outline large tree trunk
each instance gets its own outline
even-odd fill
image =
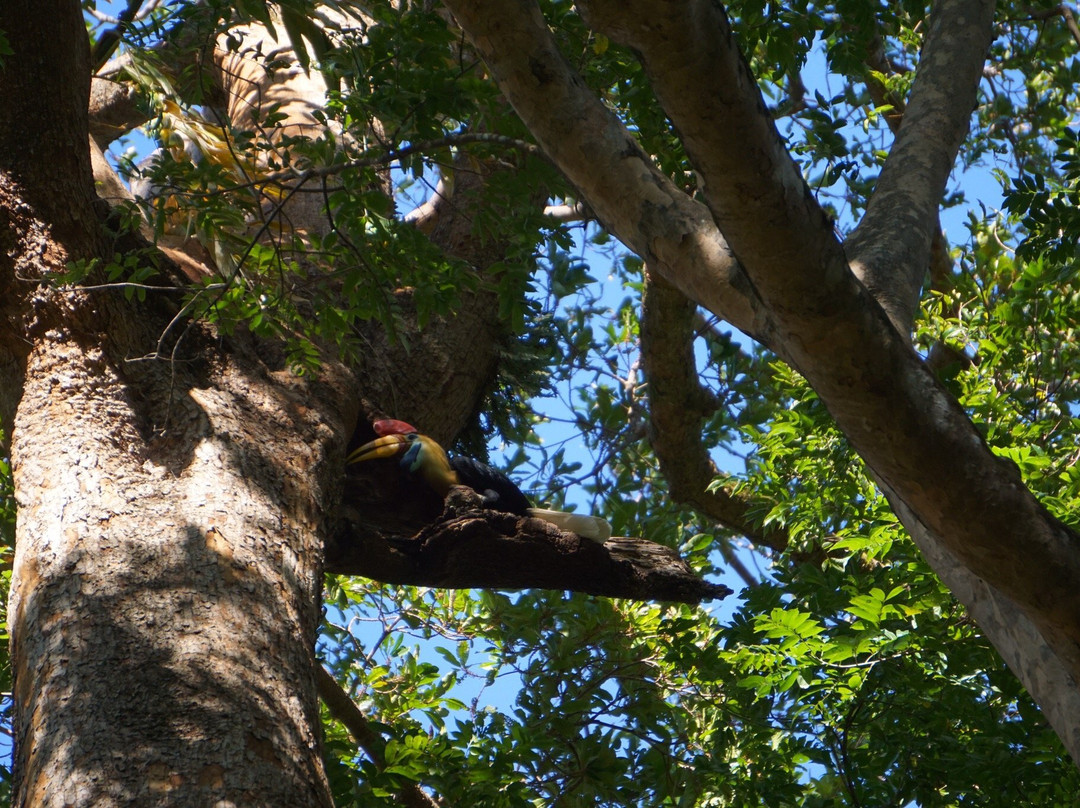
[[[188,333],[175,364],[151,357],[173,309],[167,302],[128,303],[117,291],[60,291],[46,282],[69,261],[131,250],[133,244],[105,245],[91,180],[86,117],[88,90],[87,42],[78,2],[56,0],[50,3],[8,2],[0,9],[0,25],[16,49],[0,75],[0,234],[4,247],[0,278],[5,294],[3,383],[19,510],[11,608],[15,684],[17,805],[123,805],[144,804],[331,805],[319,754],[319,718],[312,673],[312,650],[319,617],[323,516],[334,497],[348,413],[338,411],[354,392],[281,374],[259,362],[250,344],[210,340],[196,329]]]
[[[216,371],[207,388],[187,388],[188,402],[174,397],[169,427],[163,437],[153,437],[152,413],[142,412],[139,400],[169,392],[169,378],[133,378],[115,357],[113,340],[81,339],[74,324],[62,323],[32,351],[13,437],[19,512],[16,567],[12,601],[20,804],[145,805],[168,793],[185,804],[330,804],[318,754],[318,712],[312,680],[312,650],[319,617],[320,560],[319,511],[307,479],[322,463],[320,433],[304,401],[290,399],[253,363],[234,363]]]

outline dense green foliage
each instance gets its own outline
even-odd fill
[[[299,370],[317,367],[319,345],[351,356],[356,322],[399,323],[391,289],[411,285],[423,319],[453,310],[460,290],[488,283],[499,292],[508,335],[504,371],[479,422],[508,467],[543,501],[573,500],[607,516],[618,534],[642,536],[677,547],[706,577],[726,574],[721,550],[734,547],[753,578],[735,601],[708,608],[661,606],[541,592],[508,594],[388,587],[361,580],[329,579],[321,657],[390,740],[381,771],[361,754],[342,726],[326,717],[326,759],[338,807],[396,805],[399,784],[414,780],[455,806],[836,806],[1071,805],[1080,791],[1080,775],[1020,684],[929,569],[814,393],[798,375],[747,339],[703,319],[696,346],[700,377],[718,404],[702,429],[729,482],[751,500],[755,528],[767,524],[789,537],[785,550],[762,549],[671,503],[647,439],[648,383],[637,364],[641,263],[596,227],[545,219],[536,195],[572,200],[572,190],[530,146],[528,134],[437,8],[375,2],[362,36],[336,33],[306,54],[343,87],[324,112],[351,140],[291,143],[291,158],[351,168],[325,174],[335,230],[314,244],[284,238],[258,241],[272,220],[235,160],[213,159],[210,141],[224,139],[241,156],[255,135],[215,128],[197,116],[151,48],[193,8],[173,3],[127,31],[125,46],[153,115],[146,132],[168,147],[150,169],[154,184],[171,190],[147,213],[161,231],[180,224],[233,263],[233,274],[191,292],[188,313],[286,340]],[[1002,4],[988,73],[947,206],[966,212],[966,233],[949,232],[955,270],[926,291],[915,343],[924,353],[941,340],[956,349],[958,360],[939,371],[991,444],[1016,463],[1049,510],[1069,524],[1080,522],[1079,294],[1076,283],[1078,144],[1068,125],[1077,103],[1077,45],[1052,4]],[[809,182],[845,231],[861,214],[891,139],[887,116],[911,83],[928,11],[921,3],[800,2],[780,6],[738,1],[727,6],[745,52]],[[569,3],[543,5],[563,51],[679,185],[692,189],[694,175],[634,56],[590,32]],[[483,276],[440,253],[397,213],[378,189],[391,165],[400,209],[427,195],[440,170],[461,156],[505,169],[492,173],[474,232],[506,246],[503,262]],[[214,7],[211,29],[232,14],[267,19],[261,0]],[[294,43],[306,10],[301,0],[282,3]],[[203,140],[203,161],[189,160],[175,133]],[[1008,188],[1003,214],[996,213],[992,169]],[[118,262],[107,277],[139,284]],[[377,145],[366,134],[377,119],[385,136]]]

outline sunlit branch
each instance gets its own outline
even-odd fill
[[[414,225],[417,229],[426,234],[430,234],[438,220],[440,213],[444,206],[451,201],[452,189],[452,182],[444,175],[439,177],[437,184],[430,198],[423,203],[407,213],[402,219],[405,223]]]
[[[935,5],[910,97],[894,142],[862,221],[847,241],[846,248],[853,269],[884,308],[899,331],[906,334],[913,323],[922,283],[929,265],[939,208],[946,184],[968,126],[987,49],[990,44],[994,3],[984,0],[942,0]]]
[[[594,218],[589,210],[588,206],[581,202],[575,202],[570,204],[550,205],[546,207],[543,212],[545,216],[559,223],[569,223],[587,221]]]
[[[931,289],[944,290],[951,286],[951,276],[952,262],[949,255],[948,244],[938,216],[934,226],[930,257],[930,269]],[[866,81],[866,88],[876,106],[880,108],[888,106],[893,108],[882,116],[894,137],[899,131],[907,106],[904,99],[896,94],[888,91],[878,79],[871,77]],[[876,35],[873,47],[867,55],[866,65],[881,75],[899,74],[908,72],[908,68],[894,63],[886,57],[884,40]],[[854,252],[856,247],[849,244],[849,248]]]
[[[529,0],[491,4],[447,0],[446,4],[488,66],[502,91],[551,159],[580,192],[581,197],[603,225],[686,294],[747,333],[767,342],[769,325],[736,258],[704,205],[689,197],[655,166],[638,144],[635,137],[563,57],[536,3]]]

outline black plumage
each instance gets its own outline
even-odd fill
[[[466,456],[454,456],[449,459],[450,467],[456,474],[460,483],[473,489],[483,497],[486,507],[519,515],[526,515],[532,506],[526,496],[505,474],[489,465]]]

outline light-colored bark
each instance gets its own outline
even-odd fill
[[[930,266],[933,240],[939,231],[938,214],[945,187],[974,108],[978,82],[990,43],[994,3],[986,0],[946,0],[935,5],[910,98],[903,112],[902,122],[863,219],[844,245],[853,271],[883,307],[900,333],[908,334],[914,321],[923,284]]]
[[[321,524],[311,481],[325,476],[325,448],[334,432],[268,379],[230,367],[205,388],[178,389],[164,436],[154,437],[162,407],[140,412],[144,399],[171,386],[164,372],[155,384],[126,372],[106,346],[79,336],[62,322],[37,344],[28,361],[24,391],[13,429],[13,456],[19,515],[12,601],[20,805],[145,805],[174,800],[184,804],[331,805],[319,754],[319,719],[312,679],[312,652],[319,616]]]
[[[775,311],[782,353],[804,373],[875,474],[959,560],[1026,613],[1061,660],[1075,674],[1080,672],[1080,588],[1080,553],[1075,552],[1075,537],[1041,508],[1021,483],[1015,468],[992,454],[957,403],[941,388],[848,270],[841,249],[810,194],[796,191],[805,187],[762,105],[720,10],[705,2],[683,6],[690,11],[656,16],[654,6],[635,14],[624,3],[611,34],[637,49],[649,70],[653,85],[703,178],[706,198],[766,305]],[[887,181],[887,194],[902,184],[923,200],[940,198],[947,172],[940,144],[950,145],[953,160],[967,117],[954,115],[929,126],[943,98],[918,84],[939,79],[939,63],[919,73],[912,104],[923,110],[922,128],[898,140],[901,166],[921,141],[938,168]],[[933,34],[941,38],[931,50],[967,47],[966,56],[951,55],[951,73],[965,69],[969,89],[961,101],[972,98],[991,24],[988,4],[959,1],[939,3]],[[932,236],[930,204],[921,203],[926,226],[908,232],[923,263],[912,272],[922,278]],[[704,116],[685,66],[708,78],[705,93],[716,108]],[[900,218],[885,229],[875,225],[882,238],[903,239],[908,222]],[[902,281],[895,289],[910,298],[910,281]],[[969,34],[965,41],[954,37],[957,28]],[[951,88],[965,75],[950,75]],[[1014,561],[1023,552],[1025,565]]]
[[[1080,748],[1080,683],[1066,656],[1057,653],[1046,643],[1041,630],[1012,601],[974,574],[950,552],[945,542],[931,532],[904,503],[885,488],[885,492],[894,510],[940,579],[969,611],[981,630],[1036,701],[1052,727],[1076,760],[1076,750]]]
[[[756,285],[757,281],[749,272],[750,264],[777,266],[776,274],[792,275],[795,267],[801,271],[788,281],[802,294],[822,301],[831,298],[832,286],[820,284],[819,274],[847,274],[847,267],[831,221],[814,199],[765,106],[753,74],[740,53],[722,6],[709,0],[671,1],[658,3],[581,3],[586,19],[609,37],[638,51],[654,94],[668,115],[699,178],[698,189],[712,213],[712,219]],[[778,334],[769,346],[782,352],[787,334]]]
[[[707,208],[686,194],[655,166],[623,124],[584,83],[561,54],[535,2],[514,0],[494,6],[469,0],[449,0],[444,3],[472,41],[506,97],[544,149],[580,193],[599,221],[687,296],[724,316],[734,326],[767,342],[770,328],[765,311],[756,303],[755,294],[724,237],[716,227]]]

